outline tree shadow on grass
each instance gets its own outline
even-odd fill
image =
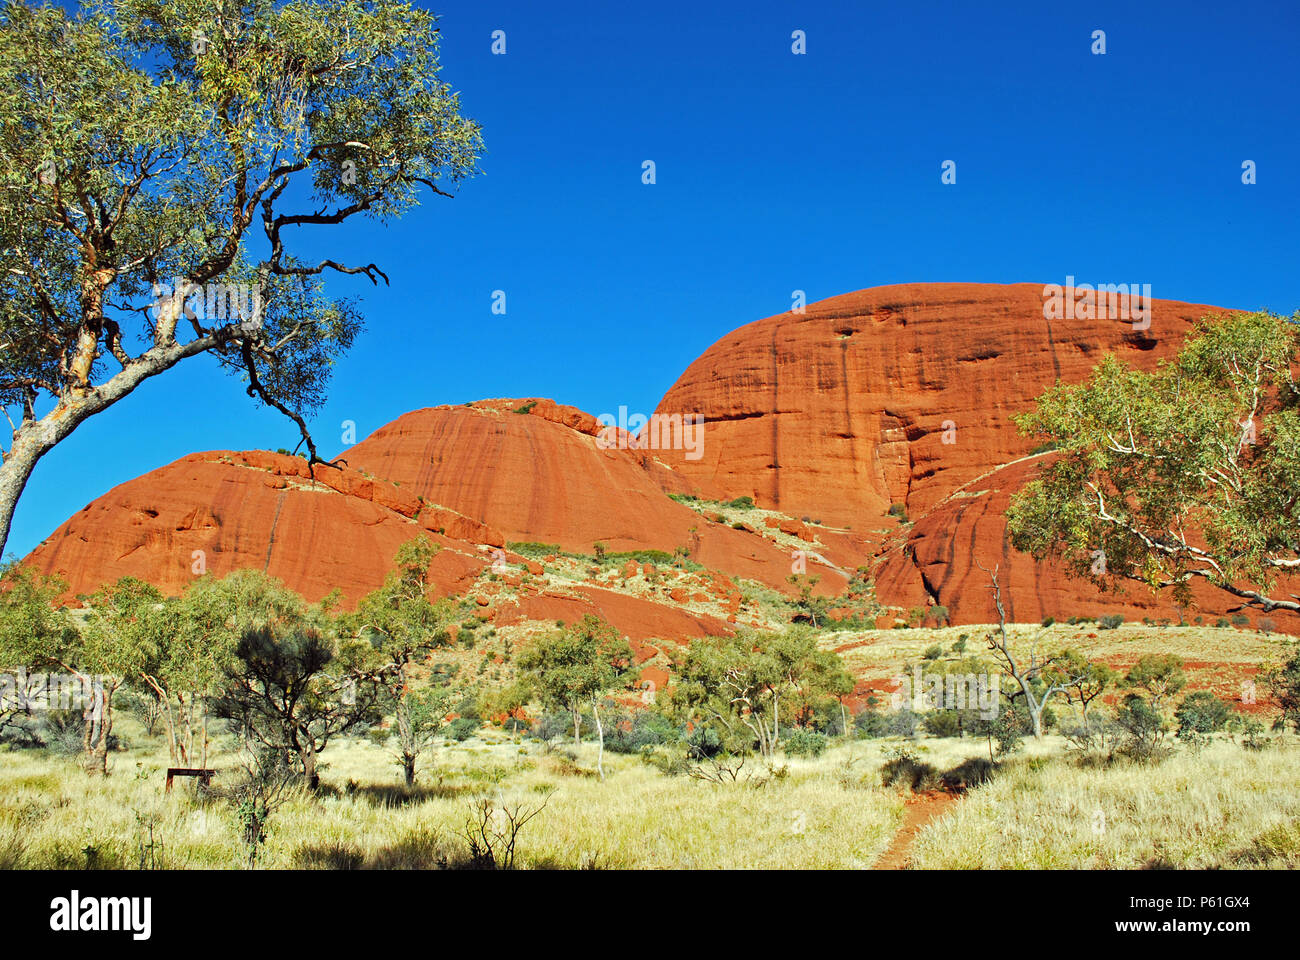
[[[393,808],[417,805],[436,799],[453,799],[476,789],[471,784],[454,784],[441,781],[429,784],[417,784],[410,788],[402,784],[349,784],[345,793],[374,807]]]

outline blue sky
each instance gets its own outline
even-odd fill
[[[356,421],[358,439],[411,408],[497,396],[548,396],[594,413],[649,412],[690,362],[730,329],[789,308],[795,288],[814,300],[874,285],[916,281],[1145,282],[1156,297],[1291,312],[1300,306],[1300,84],[1296,84],[1300,14],[1295,3],[1123,3],[609,2],[440,0],[444,77],[462,92],[464,110],[484,127],[483,175],[388,226],[357,224],[305,234],[299,251],[383,266],[392,286],[374,289],[363,278],[330,278],[331,291],[362,295],[368,329],[336,374],[330,401],[312,423],[323,454],[338,452],[343,420]],[[8,550],[23,555],[71,514],[113,486],[195,450],[294,446],[294,425],[250,404],[239,384],[202,361],[147,383],[115,408],[83,425],[39,465],[18,507]],[[1256,161],[1258,184],[1241,184],[1242,160]],[[506,291],[507,314],[490,313],[493,290]],[[491,33],[506,31],[506,55],[491,55]],[[957,163],[957,184],[939,182],[944,160]],[[1090,53],[1095,29],[1106,31],[1106,55]],[[655,161],[657,183],[641,184],[642,161]],[[807,54],[790,52],[795,29],[806,31]]]

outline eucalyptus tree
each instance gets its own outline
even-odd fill
[[[527,678],[532,681],[545,706],[567,709],[574,719],[575,745],[579,740],[581,710],[584,705],[591,705],[598,736],[597,772],[603,781],[603,725],[599,710],[602,700],[617,689],[626,688],[633,682],[635,661],[630,645],[611,625],[594,615],[588,614],[579,622],[560,629],[521,654],[519,664]]]
[[[1261,610],[1300,611],[1300,596],[1278,587],[1283,575],[1300,573],[1300,388],[1293,374],[1300,360],[1300,312],[1291,318],[1260,311],[1201,320],[1176,358],[1145,373],[1112,356],[1105,357],[1085,384],[1056,386],[1039,398],[1034,410],[1016,419],[1024,434],[1051,442],[1057,448],[1039,476],[1014,497],[1007,517],[1013,545],[1036,556],[1061,558],[1072,572],[1107,588],[1132,579],[1157,590],[1169,587],[1177,604],[1191,604],[1190,584],[1205,582]]]
[[[295,623],[305,614],[302,598],[272,578],[256,570],[237,570],[220,579],[207,575],[194,582],[181,597],[165,599],[159,615],[168,627],[150,658],[143,662],[140,677],[159,700],[172,760],[186,766],[207,767],[209,705],[219,689],[244,630],[287,622]]]
[[[836,653],[818,650],[815,632],[797,625],[779,633],[741,631],[732,636],[705,639],[693,643],[681,661],[675,664],[677,677],[671,707],[682,721],[699,722],[712,727],[729,751],[745,752],[756,742],[761,756],[770,760],[779,748],[781,725],[806,721],[810,705],[820,698],[845,696],[852,691],[853,681]]]
[[[85,715],[84,745],[88,769],[104,775],[108,773],[107,755],[113,724],[113,696],[121,686],[135,679],[158,655],[169,633],[163,594],[154,586],[136,578],[126,577],[103,587],[88,599],[89,613],[78,642],[66,656],[65,667],[89,678],[91,697]]]
[[[83,761],[87,772],[108,774],[107,756],[113,725],[113,695],[158,659],[167,630],[162,593],[143,581],[128,577],[103,587],[87,599],[86,608],[78,619],[57,603],[66,586],[58,579],[45,577],[17,562],[5,565],[0,575],[0,669],[61,670],[38,694],[48,709],[59,709],[80,705],[83,717],[82,738]]]
[[[76,628],[66,610],[56,602],[67,586],[56,578],[45,577],[16,561],[0,565],[0,730],[13,725],[21,733],[33,712],[33,701],[47,692],[36,688],[33,674],[55,664],[54,658],[73,647],[77,638]]]
[[[432,585],[428,568],[440,548],[422,535],[398,548],[393,569],[380,587],[363,598],[354,612],[340,616],[341,628],[369,642],[380,654],[383,669],[378,673],[391,701],[398,744],[398,760],[408,787],[415,784],[417,759],[430,747],[451,708],[452,695],[449,684],[432,681],[446,678],[428,677],[424,686],[417,686],[415,672],[428,661],[433,652],[451,645],[450,627],[459,606],[450,598],[430,599]]]
[[[0,551],[7,540],[14,508],[38,460],[80,426],[152,378],[205,354],[242,381],[249,396],[294,420],[312,463],[320,462],[306,420],[323,403],[332,365],[357,336],[362,320],[354,300],[328,296],[321,281],[328,272],[388,281],[379,265],[297,257],[288,248],[304,227],[336,227],[357,216],[387,222],[414,207],[426,191],[442,195],[475,172],[482,141],[477,124],[461,116],[458,96],[439,76],[438,32],[433,15],[394,0],[94,0],[72,17],[60,8],[11,0],[0,9],[0,402],[12,432],[0,469]]]

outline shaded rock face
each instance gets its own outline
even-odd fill
[[[785,313],[741,327],[709,348],[671,388],[655,412],[665,415],[700,413],[705,417],[702,456],[693,460],[674,450],[657,454],[684,478],[715,484],[728,497],[750,495],[766,508],[852,525],[901,503],[914,518],[966,482],[1030,452],[1031,442],[1019,436],[1010,419],[1056,381],[1081,382],[1107,351],[1146,369],[1176,352],[1194,320],[1219,308],[1156,299],[1147,330],[1136,330],[1130,320],[1045,320],[1042,284],[911,284],[874,288],[810,304],[804,314]]]
[[[1179,616],[1167,592],[1158,596],[1134,583],[1121,592],[1101,592],[1085,582],[1068,576],[1062,566],[1050,561],[1040,562],[1010,546],[1004,517],[1012,496],[1036,475],[1038,468],[1051,454],[1023,458],[998,469],[956,491],[921,516],[900,541],[889,546],[876,569],[876,595],[891,605],[910,608],[936,603],[948,606],[953,623],[990,623],[998,621],[989,572],[996,567],[1008,622],[1040,622],[1047,617],[1122,615],[1129,620],[1168,618],[1176,624]],[[1196,616],[1213,618],[1236,610],[1240,604],[1228,594],[1202,583],[1192,584],[1195,608],[1182,613],[1188,623]],[[1300,618],[1280,611],[1268,615],[1280,626],[1291,631],[1300,629]],[[1293,577],[1288,592],[1300,592],[1300,584]]]

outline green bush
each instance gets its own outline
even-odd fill
[[[755,502],[752,496],[743,496],[734,499],[724,504],[724,506],[736,509],[753,509],[755,506]]]
[[[958,713],[955,709],[946,709],[942,710],[932,710],[926,713],[922,720],[922,725],[927,733],[936,737],[956,737],[960,735],[962,727]]]
[[[920,719],[915,712],[905,705],[903,708],[893,713],[889,718],[889,735],[913,738],[917,735],[920,724]]]
[[[1117,614],[1103,615],[1097,622],[1099,630],[1113,630],[1118,628],[1125,621],[1123,615]]]
[[[1122,751],[1132,757],[1139,759],[1149,759],[1155,755],[1159,747],[1163,731],[1163,718],[1147,701],[1137,694],[1129,694],[1116,713],[1115,720],[1127,734],[1127,740]]]
[[[573,717],[568,711],[549,711],[541,715],[534,723],[532,730],[532,735],[545,742],[562,739],[573,736]]]
[[[973,734],[988,739],[996,748],[997,755],[1002,756],[1014,753],[1022,747],[1024,738],[1032,729],[1032,722],[1026,711],[1018,706],[1001,710],[995,717],[988,719],[973,715],[967,727]]]
[[[1201,690],[1188,694],[1176,710],[1175,717],[1178,722],[1177,736],[1182,740],[1195,741],[1201,737],[1223,729],[1230,715],[1230,709],[1228,704],[1210,691]]]
[[[1246,717],[1242,722],[1242,731],[1243,737],[1242,744],[1243,748],[1251,750],[1258,750],[1263,748],[1267,742],[1262,736],[1264,732],[1264,724],[1255,717]]]
[[[719,754],[722,749],[722,743],[717,731],[711,727],[701,726],[692,731],[686,738],[687,756],[692,760],[708,759]]]
[[[927,648],[923,654],[923,659],[927,661],[937,660],[942,657],[944,651],[941,645],[935,644]]]
[[[691,768],[691,761],[686,748],[681,742],[655,746],[646,746],[641,750],[641,761],[655,768],[667,776],[678,776],[685,775]]]
[[[664,566],[671,565],[675,559],[674,555],[660,550],[637,550],[639,551],[609,552],[605,554],[604,562],[609,565],[620,566],[625,564],[629,560],[633,560],[640,564],[650,564],[658,566]]]
[[[548,555],[559,555],[563,552],[561,546],[557,544],[534,542],[509,542],[505,545],[510,551],[532,559],[539,559]]]
[[[1283,664],[1269,669],[1263,678],[1273,694],[1282,711],[1277,725],[1283,729],[1288,722],[1296,732],[1300,732],[1300,649]]]
[[[642,709],[638,710],[624,710],[605,721],[605,748],[617,753],[630,754],[643,752],[644,748],[657,746],[678,740],[680,736],[679,729],[660,713]]]
[[[457,741],[464,741],[475,735],[481,727],[481,721],[476,717],[468,717],[462,716],[452,721],[448,728],[448,736]]]
[[[864,709],[855,715],[853,719],[855,737],[862,739],[874,739],[886,736],[890,733],[890,721],[886,715],[871,709]]]
[[[826,749],[829,740],[824,734],[811,728],[801,727],[794,730],[785,737],[783,748],[785,755],[793,757],[819,757]]]

